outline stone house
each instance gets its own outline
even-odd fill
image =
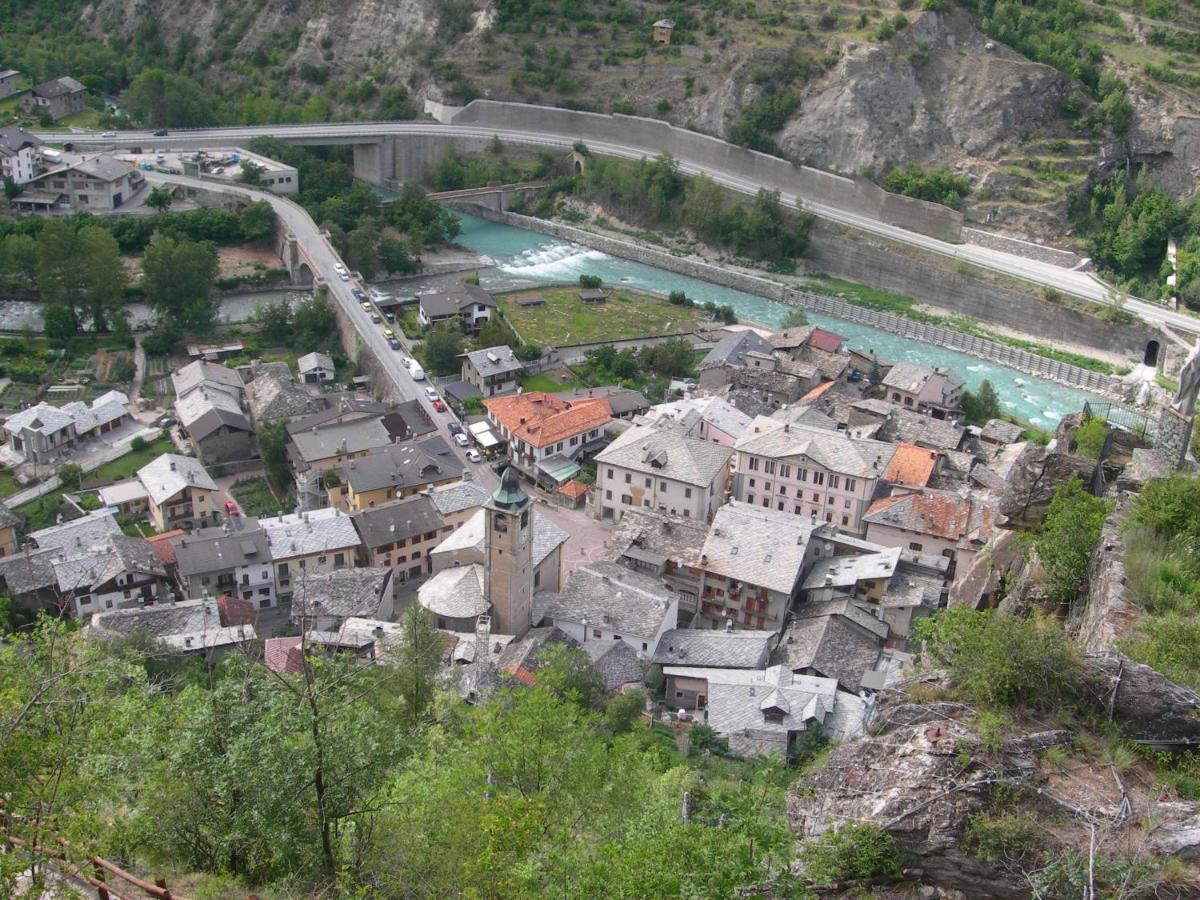
[[[369,509],[411,496],[431,486],[448,484],[461,479],[461,471],[454,456],[441,438],[435,435],[418,442],[388,445],[347,461],[341,467],[338,485],[329,487],[330,504],[351,512]]]
[[[137,471],[137,477],[144,487],[148,496],[148,510],[150,521],[159,532],[179,528],[189,530],[206,527],[217,521],[216,497],[217,486],[199,460],[175,454],[163,454]]]
[[[905,549],[926,555],[941,556],[949,560],[953,571],[960,565],[964,572],[993,534],[993,509],[990,503],[979,499],[968,492],[964,494],[944,491],[925,490],[918,492],[904,492],[876,500],[863,518],[867,540],[880,545]]]
[[[17,126],[11,125],[0,129],[0,179],[9,180],[18,185],[28,183],[35,178],[41,158],[41,140]],[[0,97],[4,97],[3,84],[3,73],[0,73]]]
[[[934,368],[911,362],[901,361],[895,363],[882,381],[886,399],[907,409],[912,409],[937,419],[953,418],[958,412],[964,392],[964,383],[958,375],[945,368]]]
[[[18,547],[17,530],[21,523],[22,519],[5,505],[0,502],[0,558],[9,557],[16,553]]]
[[[291,619],[303,633],[316,632],[339,632],[349,618],[363,618],[391,621],[395,616],[393,571],[389,568],[362,567],[319,574],[310,574],[296,583],[292,598]]]
[[[339,509],[329,508],[259,520],[267,534],[274,573],[276,593],[280,600],[290,599],[298,583],[311,575],[320,575],[357,565],[359,554],[360,538],[351,518]]]
[[[419,296],[418,322],[423,326],[430,327],[449,322],[457,323],[466,333],[478,333],[496,308],[496,303],[490,294],[475,284],[461,283],[446,289]]]
[[[520,377],[525,370],[526,364],[517,359],[512,349],[505,345],[472,351],[464,355],[461,376],[464,382],[473,386],[485,397],[512,392],[517,389]]]
[[[36,117],[47,116],[54,121],[84,110],[86,95],[86,87],[74,78],[64,76],[35,85],[20,101],[25,113]]]
[[[335,375],[335,366],[331,357],[325,353],[311,352],[297,358],[297,370],[302,381],[308,384],[319,384],[334,380]]]
[[[365,563],[371,567],[391,569],[398,583],[419,581],[430,573],[429,557],[434,548],[454,531],[457,523],[452,524],[441,514],[427,493],[420,493],[395,502],[353,513],[351,518],[358,531],[364,551]]]
[[[708,522],[724,499],[732,451],[729,447],[659,428],[635,425],[617,438],[596,457],[597,469],[595,495],[599,518],[603,521],[617,521],[629,509],[647,508]]]
[[[276,596],[269,542],[257,519],[238,517],[228,521],[220,528],[205,528],[191,535],[181,535],[171,542],[174,548],[177,576],[181,588],[186,597],[193,600],[227,594],[253,604],[254,608],[269,608],[276,604]]]
[[[65,167],[38,176],[30,183],[39,190],[56,197],[56,206],[69,208],[76,211],[110,212],[121,207],[135,197],[145,186],[144,176],[127,161],[107,154],[97,154]]]
[[[736,450],[733,495],[738,500],[819,520],[852,533],[862,533],[862,519],[896,449],[881,442],[851,438],[840,433],[759,416],[734,446]]]
[[[0,69],[0,100],[20,91],[16,82],[20,72],[17,70],[9,68]]]
[[[154,603],[165,596],[166,572],[160,559],[144,538],[109,533],[96,543],[62,547],[53,565],[60,603],[69,606],[77,616],[83,617],[102,610],[131,608]]]

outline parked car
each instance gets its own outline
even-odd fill
[[[372,308],[371,304],[365,301],[360,304],[361,308],[365,311],[370,312]]]
[[[401,345],[400,341],[396,338],[391,338],[388,342],[391,349],[398,351],[401,349]]]
[[[357,287],[352,288],[352,293],[356,299],[365,303],[366,305],[367,297],[366,293]]]
[[[469,438],[463,433],[459,432],[459,433],[454,434],[454,440],[457,445],[464,448],[469,446]]]
[[[405,356],[400,359],[402,364],[406,369],[411,368],[413,361],[410,357]]]
[[[167,136],[169,131],[166,129],[158,129],[153,132],[154,136],[158,137]]]
[[[456,435],[461,434],[463,431],[462,425],[457,422],[450,422],[447,427],[450,433]]]
[[[107,131],[100,135],[104,138],[113,138],[117,137],[116,132],[111,131]]]
[[[482,461],[482,456],[478,450],[472,448],[467,450],[465,455],[468,460],[473,463],[478,463]]]
[[[227,516],[234,517],[240,516],[240,512],[235,501],[231,500],[227,500],[224,505],[225,511]]]
[[[395,323],[396,320],[395,313],[390,310],[385,310],[383,314],[386,321],[390,323]]]
[[[431,387],[425,387],[425,395],[430,402],[437,401],[440,399],[438,394],[435,388]]]
[[[390,339],[396,336],[394,330],[389,327],[384,328],[384,336]],[[380,321],[377,318],[376,321]]]
[[[372,314],[371,319],[374,324],[381,324],[383,319],[377,314]]]
[[[436,412],[441,413],[446,412],[446,407],[444,403],[439,399],[432,402],[433,407]]]

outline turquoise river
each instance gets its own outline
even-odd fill
[[[742,320],[777,327],[789,309],[778,302],[615,257],[599,251],[515,227],[495,223],[460,213],[462,230],[455,242],[488,258],[496,270],[480,274],[483,286],[495,289],[525,283],[576,281],[581,274],[597,274],[607,282],[620,283],[663,294],[680,289],[696,300],[731,305]],[[976,390],[985,378],[991,381],[1009,414],[1051,431],[1062,416],[1081,408],[1085,400],[1097,398],[1089,393],[1055,384],[1013,369],[933,345],[907,339],[863,325],[809,313],[809,320],[845,337],[849,346],[876,351],[881,357],[952,368],[964,379],[969,389]]]

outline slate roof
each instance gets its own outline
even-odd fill
[[[746,330],[727,335],[718,342],[698,365],[699,371],[728,365],[740,367],[745,365],[745,355],[750,352],[758,352],[770,355],[773,349],[770,343],[754,331]]]
[[[838,423],[827,414],[812,406],[798,402],[798,403],[775,411],[771,414],[771,418],[794,425],[800,425],[825,431],[837,431]]]
[[[430,554],[447,554],[470,550],[478,554],[478,562],[486,562],[485,526],[486,514],[481,508],[432,550]],[[547,516],[541,515],[535,507],[533,511],[532,564],[536,568],[556,549],[569,539],[569,534],[558,526]]]
[[[645,415],[646,423],[660,426],[667,421],[677,423],[685,433],[694,433],[702,421],[736,440],[750,424],[753,419],[717,395],[699,398],[691,398],[655,405]]]
[[[101,154],[83,159],[69,168],[81,172],[91,178],[107,182],[114,182],[127,177],[132,174],[134,170],[131,163],[106,153]]]
[[[175,603],[164,603],[138,608],[97,612],[92,615],[88,629],[89,634],[102,637],[114,636],[119,637],[142,632],[179,650],[199,650],[239,643],[256,639],[254,626],[222,626],[216,600],[195,600]]]
[[[483,505],[491,495],[480,484],[472,480],[464,480],[459,482],[431,487],[425,493],[438,512],[445,516]]]
[[[524,369],[526,364],[517,359],[512,349],[506,345],[497,346],[473,351],[466,354],[467,359],[472,367],[483,377],[488,377],[518,372]]]
[[[802,584],[802,590],[812,590],[825,586],[850,589],[863,580],[874,580],[890,578],[896,570],[902,552],[900,547],[880,548],[875,552],[828,557],[814,561]]]
[[[196,360],[181,367],[170,376],[177,399],[206,383],[216,389],[222,390],[234,396],[239,395],[243,389],[243,382],[240,375],[234,370],[224,366],[204,360]]]
[[[259,523],[267,535],[272,559],[276,561],[357,547],[359,542],[358,533],[350,517],[338,509],[328,508],[300,514],[293,514],[263,519]]]
[[[792,670],[813,669],[826,678],[834,678],[844,688],[850,691],[859,691],[864,673],[873,670],[878,662],[885,637],[864,627],[853,619],[835,612],[820,615],[808,615],[794,620],[782,634],[775,657],[778,663]]]
[[[798,456],[810,459],[831,471],[854,477],[873,478],[882,476],[895,451],[892,445],[874,441],[854,439],[836,432],[787,423],[761,415],[734,445],[738,452],[775,458]]]
[[[895,440],[935,449],[958,450],[966,429],[949,420],[941,420],[910,410],[893,405],[894,413],[890,422],[889,431]]]
[[[29,146],[36,147],[41,145],[42,141],[32,134],[14,125],[0,128],[0,155],[9,156],[14,156],[21,150]],[[5,76],[5,72],[0,72],[0,78]],[[12,70],[7,71],[13,74]]]
[[[639,656],[639,652],[623,641],[589,641],[582,644],[582,649],[587,655],[595,672],[600,678],[606,692],[611,692],[627,684],[642,684],[647,664]]]
[[[45,435],[51,435],[74,424],[74,417],[68,412],[43,401],[33,406],[15,413],[7,418],[4,425],[6,431],[14,434],[26,429]]]
[[[733,631],[702,629],[671,629],[663,634],[652,660],[654,664],[722,668],[758,669],[765,667],[769,654],[769,645],[776,632],[766,631]]]
[[[810,335],[818,328],[814,325],[806,325],[785,329],[771,334],[767,339],[774,349],[793,350],[805,345]]]
[[[880,498],[871,505],[861,521],[867,524],[877,524],[954,541],[963,540],[984,543],[991,537],[993,524],[992,506],[951,492],[927,491],[917,493]]]
[[[726,467],[733,452],[730,447],[647,426],[632,426],[616,439],[595,458],[598,464],[618,466],[637,472],[707,488]]]
[[[205,529],[196,535],[180,537],[172,542],[175,549],[175,558],[179,573],[185,577],[200,574],[215,572],[258,563],[269,565],[272,559],[267,538],[257,519],[238,517],[227,532],[222,528]]]
[[[289,435],[311,430],[312,426],[320,426],[337,421],[344,417],[348,420],[383,416],[394,408],[389,405],[375,401],[362,399],[346,393],[324,394],[319,397],[325,407],[321,411],[292,422],[287,423],[285,427]]]
[[[335,368],[332,358],[328,355],[324,353],[314,351],[300,356],[297,360],[297,371],[302,375],[312,371],[325,370],[333,371]]]
[[[547,619],[580,623],[585,617],[589,622],[621,634],[653,640],[662,628],[672,607],[670,593],[658,580],[610,562],[593,564],[577,569],[559,593],[539,592],[534,598],[534,622]]]
[[[496,303],[490,294],[477,285],[468,283],[461,283],[448,288],[419,296],[419,304],[422,311],[430,318],[457,314],[463,309],[474,304],[479,304],[489,307],[495,307]]]
[[[644,509],[626,510],[608,543],[620,557],[633,550],[637,551],[639,558],[649,554],[687,566],[698,566],[703,547],[708,535],[708,526],[700,520]]]
[[[169,453],[161,455],[137,471],[137,476],[154,502],[161,505],[188,487],[209,490],[216,490],[217,486],[201,462],[194,458]]]
[[[54,562],[61,554],[57,548],[23,550],[13,556],[0,558],[0,584],[5,593],[15,596],[21,596],[53,588],[55,584]]]
[[[484,567],[476,562],[470,565],[447,568],[429,578],[418,590],[418,602],[436,616],[461,619],[474,617],[486,613],[490,607],[484,588]]]
[[[249,382],[245,388],[246,399],[251,417],[256,424],[276,421],[280,419],[291,419],[320,411],[323,405],[320,400],[287,378],[271,374],[263,374]]]
[[[123,574],[136,573],[165,577],[165,569],[161,561],[145,538],[131,537],[122,534],[110,534],[101,543],[73,551],[64,549],[64,555],[54,563],[55,577],[60,590],[89,592]]]
[[[343,479],[357,494],[389,487],[405,489],[446,479],[457,471],[456,458],[447,458],[441,451],[449,451],[443,440],[436,436],[417,443],[391,444],[378,448],[363,456],[348,460],[342,466]]]
[[[239,397],[209,383],[205,382],[183,396],[177,397],[174,406],[181,424],[194,440],[201,441],[224,426],[246,431],[252,430],[249,420],[241,408]]]
[[[810,721],[824,722],[836,705],[837,683],[835,679],[796,675],[784,666],[774,666],[765,670],[719,669],[693,669],[685,667],[670,666],[664,668],[664,674],[703,678],[708,682],[708,724],[719,734],[731,734],[741,732],[782,734],[805,729]],[[766,722],[764,712],[772,708],[784,713],[781,723]]]
[[[1019,425],[998,419],[990,419],[981,431],[981,438],[989,442],[1003,444],[1012,444],[1021,441],[1025,430]]]
[[[517,439],[539,448],[603,427],[611,418],[611,406],[606,398],[589,398],[569,401],[544,392],[533,391],[522,394],[490,398],[483,401],[491,417],[501,424]]]
[[[64,405],[61,409],[73,418],[77,431],[82,434],[120,419],[129,414],[127,397],[121,392],[111,391],[106,394],[93,400],[90,406],[80,401],[73,401]]]
[[[825,523],[815,524],[807,517],[733,500],[718,509],[702,551],[702,568],[722,576],[790,595],[802,575],[810,541],[831,529]]]
[[[291,613],[293,621],[305,616],[322,616],[379,618],[386,592],[391,590],[392,569],[381,567],[358,567],[338,570],[294,579]]]
[[[935,374],[934,368],[915,362],[900,360],[895,363],[883,378],[882,385],[889,387],[893,387],[910,393],[919,394],[928,382]]]
[[[922,488],[928,485],[938,461],[938,451],[920,447],[912,444],[897,443],[895,452],[884,476],[887,481],[912,487]]]
[[[396,405],[382,416],[381,421],[395,440],[405,440],[430,433],[437,430],[436,426],[431,422],[428,415],[417,400],[411,400]]]
[[[85,91],[86,87],[76,79],[68,76],[58,77],[36,85],[31,89],[31,93],[41,97],[49,99],[67,94]]]
[[[392,437],[379,419],[371,417],[313,427],[309,429],[291,432],[291,439],[301,459],[309,463],[387,446],[391,444]]]
[[[364,546],[371,550],[432,531],[439,531],[446,524],[441,514],[425,494],[418,494],[397,502],[351,514]]]
[[[23,520],[22,517],[15,513],[4,503],[0,502],[0,529],[19,526]]]
[[[29,538],[40,549],[54,548],[71,550],[80,547],[85,548],[93,546],[101,542],[108,536],[122,533],[114,515],[114,510],[105,508],[93,511],[82,517],[30,533]]]

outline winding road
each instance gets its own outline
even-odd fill
[[[118,150],[136,147],[166,146],[175,149],[212,149],[242,145],[256,136],[272,136],[299,144],[373,144],[383,138],[405,136],[442,136],[491,140],[494,136],[505,142],[569,150],[579,138],[571,134],[501,129],[471,125],[449,125],[431,121],[401,122],[221,127],[175,131],[166,136],[156,136],[150,131],[123,131],[110,138],[94,133],[69,135],[76,148]],[[780,196],[784,204],[861,231],[1103,305],[1113,304],[1113,290],[1091,274],[968,243],[951,243],[832,206],[815,203],[785,192]],[[1122,307],[1151,325],[1166,326],[1194,335],[1200,335],[1200,319],[1145,300],[1129,297]],[[679,169],[688,175],[704,174],[732,190],[753,195],[763,186],[733,173],[702,166],[686,158],[678,158]],[[632,159],[658,155],[660,148],[623,144],[617,134],[612,141],[587,141],[590,151],[603,155]],[[63,141],[63,133],[44,133],[37,135],[45,141]],[[214,182],[203,182],[210,189]]]

